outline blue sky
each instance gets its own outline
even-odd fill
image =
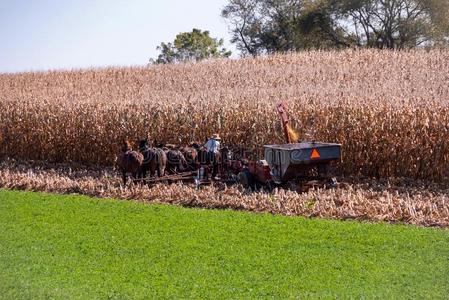
[[[10,72],[76,68],[112,66],[145,65],[151,57],[157,56],[156,48],[162,41],[167,42],[173,40],[177,33],[197,28],[210,31],[213,37],[221,37],[225,39],[227,48],[233,50],[235,56],[235,48],[229,44],[230,37],[226,23],[220,16],[221,9],[228,0],[163,0],[159,1],[139,0],[27,0],[0,0],[0,72]]]

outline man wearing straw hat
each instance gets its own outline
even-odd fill
[[[212,176],[215,177],[217,176],[218,168],[218,159],[220,151],[220,143],[221,139],[219,135],[220,134],[213,134],[211,138],[208,140],[204,146],[208,152],[208,156],[213,165],[213,169]]]

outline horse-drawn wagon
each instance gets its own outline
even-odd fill
[[[289,121],[285,105],[281,103],[276,107],[281,118],[286,140],[285,144],[263,146],[264,152],[264,159],[256,160],[248,158],[245,151],[236,151],[228,147],[223,147],[218,155],[210,156],[199,144],[188,149],[196,151],[196,155],[190,155],[187,161],[180,150],[176,154],[177,162],[167,162],[180,167],[176,170],[167,170],[168,175],[159,173],[157,177],[152,171],[149,177],[144,176],[137,181],[150,185],[160,183],[189,182],[194,183],[198,186],[215,182],[230,184],[239,183],[244,187],[253,189],[264,188],[270,190],[276,187],[287,188],[303,192],[312,186],[332,186],[336,184],[336,179],[332,177],[329,171],[331,163],[341,161],[341,145],[336,143],[308,142],[299,142],[289,125]],[[169,149],[165,149],[165,156],[160,153],[159,160],[164,159],[170,160]],[[160,164],[161,160],[155,163]],[[186,168],[181,167],[185,164]]]

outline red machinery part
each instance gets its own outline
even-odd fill
[[[270,168],[266,161],[261,161],[253,162],[255,161],[250,161],[248,165],[248,168],[250,172],[255,178],[258,181],[262,183],[266,183],[271,180]]]

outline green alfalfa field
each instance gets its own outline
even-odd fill
[[[446,299],[449,294],[449,233],[446,229],[426,228],[407,225],[325,220],[223,210],[192,209],[165,205],[149,205],[136,202],[90,198],[83,196],[51,194],[0,190],[0,299],[71,299],[208,298],[219,299],[278,298],[319,298]]]

